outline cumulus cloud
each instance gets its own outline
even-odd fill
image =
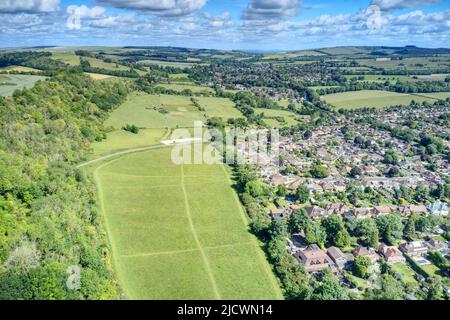
[[[288,17],[297,15],[301,4],[301,0],[251,0],[247,7],[242,16],[243,20],[263,20],[268,19],[277,20],[282,19]]]
[[[98,0],[98,2],[106,5],[110,5],[118,8],[139,10],[148,13],[157,15],[168,16],[179,16],[191,14],[196,11],[202,8],[206,5],[207,0]]]
[[[76,14],[81,19],[97,19],[105,17],[106,13],[106,9],[102,7],[98,6],[93,6],[95,7],[90,8],[85,5],[78,6],[74,5],[69,5],[66,10],[68,14]]]
[[[392,10],[408,8],[416,8],[435,4],[441,2],[441,0],[372,0],[370,5],[375,5],[379,7],[380,9],[385,11]]]
[[[233,25],[233,23],[231,20],[231,16],[229,12],[223,12],[222,14],[218,15],[213,15],[209,13],[203,13],[203,18],[207,21],[209,26],[216,28],[220,28],[229,27]]]
[[[60,0],[0,0],[0,13],[42,13],[54,12],[58,10],[59,6]]]

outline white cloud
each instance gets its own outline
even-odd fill
[[[67,10],[66,10],[68,14],[76,14],[78,15],[80,19],[97,19],[105,17],[106,13],[106,9],[102,7],[98,6],[93,6],[95,7],[90,8],[85,5],[78,6],[74,5],[72,5],[67,7]]]
[[[257,20],[274,19],[279,20],[288,17],[297,15],[301,4],[301,0],[251,0],[243,14],[242,18],[245,20]]]
[[[207,0],[98,0],[98,2],[113,6],[119,8],[140,10],[152,14],[166,16],[179,16],[191,14],[198,10],[202,8],[206,5]]]
[[[381,10],[385,10],[385,11],[398,9],[411,8],[416,8],[435,4],[441,2],[441,0],[372,0],[370,5],[377,5]]]
[[[54,12],[58,10],[59,6],[60,0],[0,0],[0,12],[5,13],[43,13]]]

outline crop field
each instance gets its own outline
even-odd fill
[[[300,124],[298,120],[299,116],[290,111],[286,110],[270,109],[255,108],[255,113],[258,114],[264,113],[264,117],[263,120],[268,126],[273,127],[294,126],[292,125]],[[277,117],[282,117],[284,120],[284,122],[281,122],[274,118]]]
[[[226,119],[232,117],[237,117],[242,116],[226,99],[214,98],[198,98],[200,104],[207,111],[199,111],[192,103],[189,97],[184,96],[162,95],[154,95],[135,93],[130,96],[126,102],[112,113],[110,118],[106,121],[105,125],[119,129],[128,124],[133,124],[142,128],[165,128],[188,127],[193,127],[195,121],[201,121],[206,122],[208,117],[216,116],[220,116]]]
[[[123,157],[103,164],[94,171],[98,186],[100,206],[104,215],[113,252],[113,262],[120,283],[129,299],[282,299],[281,291],[268,263],[256,239],[248,232],[247,219],[237,197],[232,188],[226,168],[221,165],[175,165],[170,161],[171,148],[164,148]]]
[[[31,88],[37,81],[47,79],[41,76],[27,75],[21,75],[9,74],[7,75],[0,75],[0,96],[9,96],[13,94],[16,89]]]
[[[10,66],[1,68],[0,67],[0,71],[5,71],[10,72],[8,71],[23,72],[40,72],[41,70],[33,68],[21,66]]]
[[[395,105],[401,105],[399,104],[407,105],[413,100],[417,102],[429,101],[433,103],[436,99],[434,98],[416,95],[374,90],[364,90],[360,91],[346,92],[327,95],[320,97],[329,104],[337,108],[353,109],[366,107],[383,108]]]
[[[418,69],[423,70],[429,69],[448,68],[448,58],[444,57],[412,57],[410,58],[405,58],[401,60],[387,60],[377,61],[376,59],[358,60],[361,66],[362,65],[370,67],[383,68],[388,70],[391,69],[402,68],[410,70],[414,70]]]
[[[84,73],[88,75],[93,79],[96,80],[102,80],[106,79],[113,78],[113,76],[101,74],[95,73]]]
[[[137,135],[123,130],[118,130],[107,133],[107,139],[100,142],[97,142],[92,145],[93,151],[92,157],[96,157],[101,156],[128,149],[139,148],[159,144],[161,140],[167,136],[170,132],[170,130],[162,129],[141,129]]]

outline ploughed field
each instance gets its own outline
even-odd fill
[[[128,298],[135,299],[281,299],[282,295],[271,269],[255,237],[249,233],[245,214],[232,187],[226,167],[222,165],[174,165],[171,160],[171,148],[163,148],[117,158],[96,168],[95,175],[99,193],[99,202],[105,218],[110,241],[113,251],[114,264],[120,283]]]

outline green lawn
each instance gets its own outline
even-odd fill
[[[392,269],[401,275],[403,281],[407,284],[417,284],[417,280],[415,279],[415,275],[416,273],[405,263],[399,263],[392,265]]]
[[[364,90],[360,91],[347,92],[325,95],[320,98],[329,104],[337,108],[353,109],[367,107],[383,108],[400,104],[407,105],[413,100],[417,102],[429,101],[433,102],[437,100],[433,98],[415,95],[397,93],[393,92],[374,90]]]
[[[159,144],[162,139],[169,133],[167,129],[141,129],[138,134],[134,134],[123,130],[118,130],[108,133],[107,134],[107,139],[100,142],[97,142],[92,145],[93,151],[92,157],[97,157],[128,149],[139,148]]]
[[[103,164],[94,171],[99,190],[100,205],[105,217],[113,253],[114,265],[120,282],[128,298],[141,299],[282,299],[281,291],[267,261],[257,241],[247,230],[247,220],[231,185],[227,172],[222,165],[189,165],[177,166],[171,162],[171,148],[166,148],[130,155]]]
[[[0,76],[0,96],[11,96],[16,89],[21,89],[33,87],[36,82],[40,80],[45,80],[46,78],[41,76],[27,75],[4,74]]]

